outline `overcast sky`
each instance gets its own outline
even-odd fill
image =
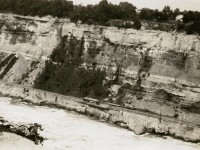
[[[129,2],[133,4],[138,8],[142,8],[146,7],[154,9],[161,9],[166,5],[172,6],[170,7],[172,8],[180,8],[182,10],[196,10],[200,11],[200,0],[107,0],[110,2],[117,4],[122,1],[126,1]],[[91,4],[95,4],[99,3],[100,0],[71,0],[74,1],[74,4],[80,4],[82,3],[84,5]]]

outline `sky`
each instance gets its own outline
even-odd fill
[[[109,0],[107,1],[111,2],[115,4],[119,4],[117,3],[124,1],[129,2],[136,6],[138,9],[147,7],[148,8],[154,9],[158,9],[162,10],[163,9],[165,5],[169,5],[172,9],[179,8],[181,10],[195,10],[200,11],[200,0]],[[90,4],[95,4],[99,3],[100,0],[71,0],[75,3],[73,4],[81,4],[85,5]]]

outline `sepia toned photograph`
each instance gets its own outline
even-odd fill
[[[200,0],[0,0],[0,150],[200,150]]]

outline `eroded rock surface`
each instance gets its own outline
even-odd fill
[[[141,31],[130,29],[120,29],[109,27],[86,25],[78,25],[71,23],[68,19],[41,18],[25,17],[14,15],[1,15],[0,16],[1,23],[0,44],[0,74],[2,93],[12,96],[18,96],[36,102],[52,102],[61,105],[68,105],[70,110],[76,110],[79,112],[97,116],[106,120],[109,118],[112,122],[116,122],[127,128],[129,116],[123,115],[118,117],[119,114],[111,116],[103,111],[99,112],[96,108],[92,108],[80,107],[79,102],[72,102],[62,98],[52,96],[55,94],[49,94],[33,89],[28,89],[34,87],[41,89],[66,95],[85,96],[93,97],[98,99],[120,104],[129,109],[136,109],[159,115],[162,117],[171,117],[183,123],[188,122],[196,125],[200,125],[200,77],[200,69],[199,65],[200,59],[200,40],[198,36],[149,30]],[[180,125],[183,132],[175,133],[175,126],[167,123],[163,126],[158,123],[159,119],[155,123],[151,123],[149,128],[145,125],[149,129],[153,129],[163,134],[174,134],[178,137],[181,136],[187,139],[187,137],[198,139],[198,134],[193,135],[195,131],[190,132],[184,125]],[[12,84],[20,84],[20,87],[13,87]],[[7,86],[4,82],[11,84],[11,86]],[[145,129],[142,126],[141,133]],[[182,134],[187,131],[187,135]],[[123,117],[127,118],[125,122]],[[140,122],[137,119],[136,124]],[[133,131],[136,128],[134,124]]]

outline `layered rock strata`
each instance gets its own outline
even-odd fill
[[[35,87],[35,83],[39,80],[40,84],[45,86],[39,88],[63,94],[83,94],[87,96],[93,96],[110,102],[123,104],[124,108],[132,110],[140,110],[159,115],[163,117],[171,117],[180,121],[176,126],[179,133],[175,131],[175,124],[170,122],[164,124],[158,119],[150,119],[152,123],[149,128],[149,118],[144,116],[140,116],[143,123],[142,126],[131,125],[129,123],[132,117],[136,118],[135,114],[128,114],[119,115],[119,112],[105,113],[109,115],[116,113],[115,117],[108,117],[113,120],[117,115],[117,123],[132,130],[138,129],[143,132],[152,128],[161,133],[172,134],[178,137],[183,137],[186,141],[189,136],[192,142],[198,139],[198,128],[188,128],[188,123],[200,125],[200,77],[199,79],[200,71],[200,57],[199,53],[200,49],[200,41],[199,36],[193,35],[185,35],[181,33],[170,33],[150,30],[140,31],[129,29],[119,29],[111,27],[107,27],[90,25],[77,25],[65,19],[27,17],[21,16],[0,14],[0,71],[1,87],[2,93],[13,96],[17,96],[37,102],[46,101],[51,101],[55,102],[54,94],[46,94],[35,89],[23,88],[15,85],[18,84],[27,87]],[[80,89],[81,83],[70,83],[64,82],[58,78],[73,79],[73,73],[79,72],[80,67],[82,69],[80,74],[93,72],[95,77],[97,69],[105,73],[105,75],[96,86],[84,85],[84,89]],[[86,110],[80,104],[66,99],[57,102],[70,108],[73,102],[72,108],[81,111]],[[73,63],[73,72],[67,74],[63,71],[69,63]],[[53,84],[58,89],[62,89],[62,91],[51,90]],[[62,88],[62,84],[66,84],[70,88],[68,89]],[[100,95],[99,91],[103,92],[106,91],[106,95]],[[69,86],[74,86],[75,91],[70,91],[71,87]],[[16,86],[7,86],[5,82],[11,84]],[[95,88],[102,89],[98,91],[92,90]],[[45,76],[45,71],[51,76]],[[87,108],[87,115],[91,111]],[[56,69],[59,69],[59,76]],[[58,60],[61,56],[62,60]],[[123,118],[127,118],[124,122]],[[92,84],[97,84],[93,81]],[[71,43],[69,41],[73,39]],[[131,117],[125,117],[130,115]]]
[[[163,117],[162,119],[158,117],[150,114],[146,114],[134,113],[129,111],[125,109],[123,110],[113,109],[113,107],[102,105],[97,106],[95,105],[89,105],[82,100],[74,97],[69,96],[65,96],[40,90],[29,88],[24,88],[20,86],[15,86],[13,89],[13,86],[1,83],[0,91],[3,96],[16,98],[20,101],[31,103],[35,105],[43,105],[57,107],[71,111],[73,111],[93,117],[102,121],[110,122],[124,128],[128,129],[132,131],[136,134],[139,135],[147,133],[157,134],[162,135],[170,136],[190,142],[198,143],[200,138],[200,130],[199,126],[194,123],[179,122],[176,119]]]

